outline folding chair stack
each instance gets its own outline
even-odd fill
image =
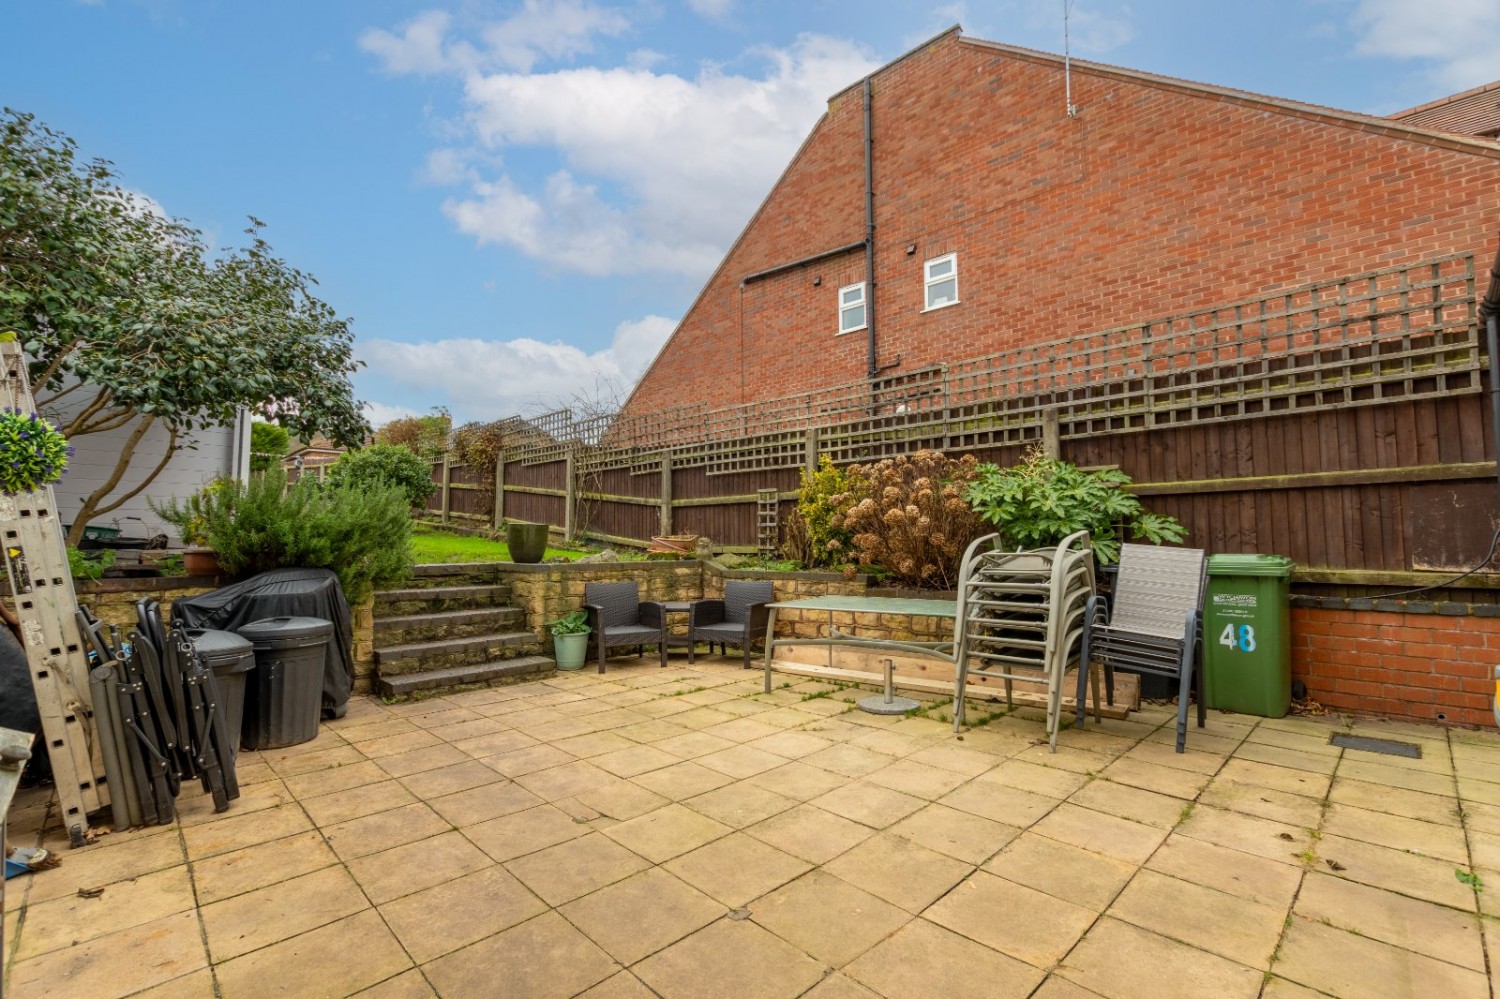
[[[1191,690],[1198,688],[1197,725],[1203,728],[1205,716],[1198,665],[1201,661],[1201,610],[1207,577],[1207,563],[1204,550],[1125,544],[1122,549],[1112,600],[1108,604],[1100,597],[1093,597],[1088,604],[1082,651],[1083,663],[1097,662],[1103,666],[1107,702],[1113,703],[1113,672],[1115,668],[1177,680],[1179,687],[1176,752],[1185,752],[1188,708]],[[1078,682],[1078,724],[1083,725],[1083,669]]]
[[[236,747],[228,745],[226,720],[220,705],[216,679],[183,629],[164,630],[156,601],[142,600],[136,605],[138,628],[122,643],[119,630],[98,620],[85,607],[78,611],[78,622],[96,664],[91,671],[95,722],[110,788],[114,823],[119,828],[170,823],[176,815],[175,800],[184,779],[198,778],[214,801],[216,811],[224,811],[239,792],[233,764]]]
[[[1049,747],[1054,751],[1060,725],[1064,678],[1071,651],[1081,643],[1087,604],[1094,587],[1094,559],[1087,532],[1077,532],[1053,548],[1014,552],[997,550],[998,535],[983,536],[968,547],[961,566],[958,611],[955,629],[955,683],[954,726],[957,733],[963,721],[965,690],[970,677],[1003,680],[1007,704],[1013,704],[1014,681],[1045,682]]]

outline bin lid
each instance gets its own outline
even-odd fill
[[[236,630],[238,634],[252,643],[258,648],[287,648],[327,642],[332,636],[334,627],[332,622],[319,618],[295,616],[284,616],[256,620],[243,625]]]
[[[250,641],[230,631],[211,629],[185,629],[195,648],[211,667],[221,672],[240,672],[254,667],[253,647]]]
[[[1289,579],[1295,563],[1288,557],[1276,555],[1246,554],[1219,554],[1208,557],[1208,575],[1213,576],[1270,576]]]

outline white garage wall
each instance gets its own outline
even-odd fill
[[[135,537],[167,533],[174,547],[181,543],[175,529],[163,523],[147,506],[147,496],[160,500],[189,495],[219,476],[243,478],[248,474],[250,420],[243,414],[233,425],[211,427],[196,432],[196,448],[181,450],[146,490],[117,509],[92,519],[95,525],[120,527],[124,535]],[[113,431],[84,435],[71,442],[76,449],[66,473],[54,487],[59,515],[64,523],[71,523],[87,496],[110,477],[125,442],[136,426],[135,422]],[[169,436],[158,422],[148,430],[115,494],[135,488],[160,460]]]

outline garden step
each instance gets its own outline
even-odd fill
[[[473,665],[539,651],[541,647],[536,635],[528,631],[516,631],[380,647],[373,650],[378,673],[384,677],[458,666]]]
[[[375,622],[375,636],[377,645],[394,646],[444,639],[474,637],[504,631],[513,631],[525,624],[525,612],[515,607],[481,607],[397,616],[381,616]]]
[[[492,562],[476,562],[472,563],[435,563],[414,565],[408,586],[419,588],[439,587],[466,584],[491,584],[497,580],[500,563]]]
[[[435,612],[505,606],[511,598],[511,586],[504,584],[441,586],[394,589],[377,591],[375,595],[375,616],[400,616],[426,612]]]
[[[406,696],[418,691],[439,691],[468,686],[506,683],[538,678],[550,674],[555,668],[554,660],[545,656],[533,655],[488,662],[436,669],[394,676],[381,676],[378,683],[379,693],[388,698]]]

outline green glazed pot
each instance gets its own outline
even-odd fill
[[[506,536],[512,562],[534,564],[540,562],[544,558],[548,536],[548,525],[541,523],[514,522],[506,524]]]

